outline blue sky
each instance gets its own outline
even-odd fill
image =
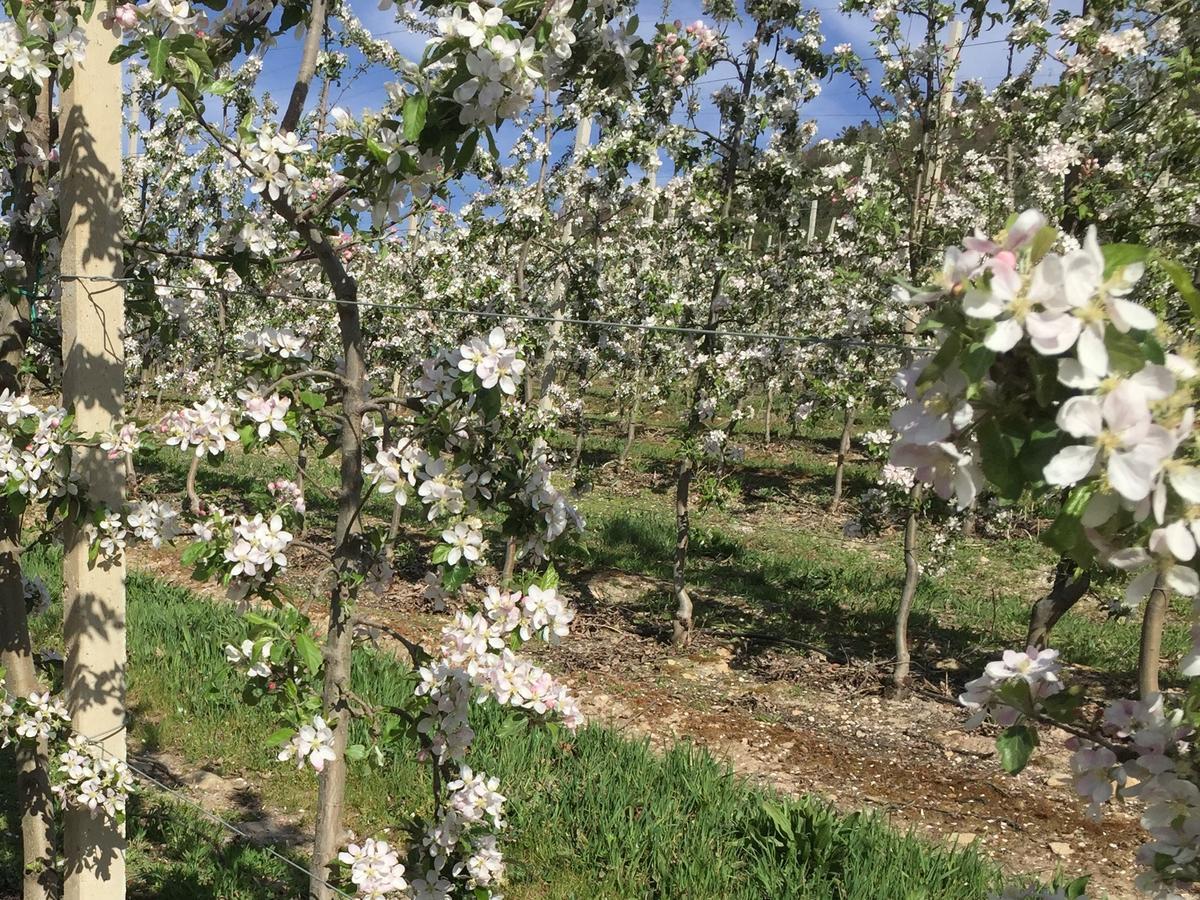
[[[835,137],[845,126],[858,123],[869,111],[847,78],[839,76],[824,84],[822,94],[806,108],[805,116],[817,119],[820,137]],[[1002,31],[993,30],[966,44],[961,63],[961,78],[982,78],[989,86],[996,83],[1004,76],[1007,50]],[[871,55],[867,45],[870,36],[869,22],[861,16],[848,16],[837,11],[835,0],[824,0],[809,7],[822,13],[826,50],[844,42],[850,43],[864,56]],[[374,2],[360,0],[350,5],[366,26],[393,43],[399,50],[412,58],[419,58],[426,39],[424,35],[409,33],[396,24],[391,11],[380,11]],[[269,52],[270,64],[263,76],[263,85],[278,97],[287,97],[299,55],[299,42],[292,35],[280,39],[280,46]],[[342,96],[341,103],[352,112],[381,105],[387,72],[375,70],[359,78]],[[640,31],[648,36],[661,15],[661,4],[655,0],[641,0],[639,7]],[[700,3],[695,0],[683,0],[671,4],[671,16],[687,22],[703,17]],[[713,80],[729,76],[729,69],[718,68],[704,78],[706,88],[717,89],[721,85]],[[730,43],[739,44],[747,35],[747,29],[734,24],[730,31]],[[871,63],[874,75],[879,73],[878,63]]]
[[[822,84],[822,94],[804,108],[803,116],[817,120],[819,138],[833,138],[850,126],[872,118],[869,108],[847,76],[838,75]],[[991,87],[1004,77],[1008,50],[1004,31],[998,28],[983,32],[963,48],[959,79],[978,78]],[[838,11],[836,0],[822,0],[807,7],[821,12],[826,51],[841,43],[850,43],[864,58],[873,55],[868,45],[872,34],[869,21],[861,16],[850,16]],[[411,33],[395,22],[393,11],[380,11],[375,2],[359,0],[350,4],[362,22],[376,35],[390,41],[409,58],[419,59],[427,40],[424,35]],[[268,52],[269,63],[260,83],[284,104],[289,93],[300,53],[300,43],[293,34],[280,39],[279,46]],[[391,76],[384,69],[376,68],[361,76],[333,100],[355,114],[365,108],[378,108],[384,100],[384,84]],[[662,15],[661,0],[639,0],[639,31],[648,38]],[[688,22],[704,18],[700,0],[676,0],[670,6],[670,18]],[[706,92],[720,88],[733,71],[728,65],[714,69],[701,80]],[[751,33],[745,25],[733,24],[729,30],[730,45],[739,46]],[[700,113],[698,124],[715,131],[718,116],[710,104]],[[555,156],[568,152],[572,140],[570,134],[560,134],[553,142]],[[502,152],[516,131],[511,125],[501,129],[497,139]],[[472,179],[459,186],[467,194],[478,187]],[[868,62],[868,67],[875,78],[882,68],[878,62]],[[310,104],[316,103],[316,90],[310,96]]]

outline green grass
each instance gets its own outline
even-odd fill
[[[998,881],[996,869],[972,852],[938,848],[896,832],[871,815],[838,816],[817,799],[786,800],[747,785],[703,751],[682,742],[661,755],[606,728],[590,726],[572,737],[526,726],[515,714],[481,705],[472,716],[478,735],[469,763],[500,778],[509,801],[510,896],[520,898],[911,898],[982,899]],[[239,703],[239,679],[222,659],[221,642],[239,631],[236,612],[134,572],[129,579],[129,667],[133,738],[150,746],[167,747],[218,772],[243,774],[256,788],[246,805],[309,810],[316,790],[312,777],[275,763],[259,740],[273,729],[267,711]],[[147,796],[132,811],[130,868],[133,897],[264,898],[295,896],[296,885],[280,862],[238,841],[229,841],[196,815]],[[375,832],[428,807],[426,774],[405,754],[380,769],[354,763],[347,801],[352,828]],[[377,704],[397,699],[411,689],[407,670],[390,656],[362,650],[356,657],[355,689]],[[58,560],[40,553],[28,560],[30,570],[44,576],[58,594]],[[15,877],[11,841],[5,841],[0,890],[11,887]],[[36,624],[40,635],[53,634],[59,605]],[[5,805],[5,834],[13,834],[12,805]]]
[[[729,470],[734,502],[728,510],[694,510],[689,582],[701,588],[695,617],[700,628],[765,632],[858,658],[885,659],[893,656],[891,627],[904,573],[899,533],[868,541],[846,542],[840,530],[858,492],[872,484],[878,465],[856,461],[846,467],[848,510],[823,522],[812,513],[828,505],[840,421],[816,420],[804,423],[795,438],[779,439],[768,454],[753,438],[745,462]],[[1055,555],[1032,538],[963,540],[942,575],[922,577],[910,624],[915,670],[933,672],[936,662],[953,658],[967,677],[1001,650],[1024,642],[1030,605],[1046,586],[1038,580],[1050,569]],[[652,431],[635,441],[629,465],[634,491],[626,483],[619,494],[600,484],[580,502],[590,527],[569,554],[584,569],[613,569],[669,580],[674,551],[672,410],[664,409],[652,416]],[[1084,600],[1056,626],[1051,639],[1066,661],[1103,671],[1115,690],[1128,690],[1136,681],[1139,622],[1107,620],[1093,597]],[[244,496],[288,468],[282,458],[234,456],[223,470],[205,464],[198,473],[202,492]],[[584,457],[589,466],[614,461],[624,439],[614,428],[615,410],[604,411],[604,387],[589,394],[591,417]],[[320,489],[333,490],[338,475],[330,460],[312,460],[309,470],[318,488],[309,491],[311,519],[318,533],[329,528],[334,504]],[[1176,597],[1163,642],[1165,685],[1179,683],[1171,663],[1189,649],[1187,603]],[[182,491],[187,459],[175,451],[139,455],[138,465],[166,491]],[[629,601],[641,626],[662,630],[669,625],[673,603],[665,589]],[[410,541],[398,561],[403,575],[419,578],[424,569],[421,549]],[[379,519],[390,517],[390,501],[375,496],[367,511]],[[798,500],[808,505],[808,519],[796,519]],[[564,433],[557,440],[569,453],[574,438]]]
[[[844,541],[838,533],[758,521],[749,535],[738,533],[736,517],[716,510],[694,516],[688,579],[701,590],[695,613],[698,628],[763,632],[821,646],[831,651],[867,659],[892,655],[892,624],[904,574],[898,534],[866,545]],[[970,674],[1001,648],[1019,646],[1025,638],[1030,603],[1037,593],[1029,574],[1047,571],[1054,557],[1033,539],[1008,541],[972,540],[960,544],[943,576],[921,578],[910,622],[916,664],[931,668],[940,659],[956,658]],[[630,600],[629,607],[643,625],[667,627],[673,606],[668,590],[675,542],[674,519],[655,495],[616,499],[592,495],[582,503],[590,528],[572,553],[576,564],[592,570],[614,569],[662,579],[664,588]],[[1135,682],[1138,651],[1138,622],[1112,622],[1088,607],[1086,601],[1056,626],[1052,642],[1068,662],[1104,670],[1120,686]],[[1186,600],[1175,598],[1176,615],[1164,632],[1163,659],[1175,659],[1189,648]],[[1163,678],[1170,684],[1174,676],[1164,668]]]

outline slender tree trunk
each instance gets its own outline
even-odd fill
[[[917,558],[917,543],[920,506],[924,490],[923,485],[916,485],[910,496],[910,508],[906,519],[903,540],[903,547],[905,567],[905,579],[896,617],[894,633],[895,639],[896,664],[893,673],[893,691],[898,698],[907,693],[911,662],[908,637],[908,623],[920,576],[920,567]]]
[[[334,286],[345,365],[341,430],[340,484],[335,532],[335,567],[338,577],[331,595],[329,624],[324,655],[325,667],[323,706],[332,719],[334,760],[327,762],[319,778],[318,805],[311,872],[310,894],[314,900],[329,900],[332,892],[321,882],[331,877],[327,867],[334,859],[342,842],[342,824],[347,765],[345,757],[351,714],[347,701],[350,689],[354,591],[347,577],[362,570],[361,523],[359,516],[363,489],[361,411],[366,402],[366,375],[364,345],[357,302],[357,286],[338,263]]]
[[[676,533],[677,537],[673,573],[673,585],[676,608],[673,630],[673,640],[676,645],[685,646],[690,643],[693,630],[693,604],[686,585],[686,572],[690,535],[689,510],[690,486],[694,473],[694,464],[690,455],[684,454],[680,461],[677,475],[675,501]]]
[[[16,799],[21,817],[21,836],[23,852],[23,900],[50,900],[58,895],[58,878],[55,866],[54,816],[48,771],[47,749],[44,741],[34,744],[19,740],[14,746],[16,768]],[[30,693],[42,689],[37,679],[29,633],[19,560],[20,552],[20,521],[14,517],[5,516],[0,522],[3,535],[0,539],[0,665],[5,669],[7,691],[17,697],[28,697]]]
[[[769,446],[771,442],[772,410],[773,396],[773,389],[769,383],[767,391],[767,395],[765,409],[764,434],[764,445]]]
[[[961,530],[962,535],[966,537],[974,537],[976,533],[977,521],[977,505],[978,497],[974,497],[964,512]]]
[[[1163,576],[1160,575],[1147,599],[1142,626],[1139,655],[1138,679],[1140,699],[1147,703],[1160,693],[1159,678],[1162,634],[1168,608],[1168,595]]]
[[[1025,646],[1040,649],[1048,648],[1050,632],[1054,626],[1086,593],[1090,585],[1091,572],[1085,569],[1072,579],[1077,567],[1068,557],[1062,556],[1055,567],[1053,584],[1048,593],[1032,604]]]
[[[637,421],[640,409],[641,397],[642,369],[639,367],[635,375],[634,386],[634,392],[629,413],[626,431],[626,438],[618,460],[619,466],[624,466],[630,453],[636,435]]]
[[[850,447],[854,420],[854,409],[849,404],[845,407],[843,427],[840,438],[834,476],[832,497],[830,507],[830,513],[836,512],[842,501],[845,464]]]
[[[16,778],[16,797],[21,819],[23,900],[51,900],[59,895],[60,887],[55,865],[56,847],[47,749],[43,741],[33,746],[21,741],[15,746]],[[28,626],[20,564],[21,545],[21,517],[3,514],[0,518],[0,665],[4,670],[7,691],[22,698],[39,689]],[[24,292],[4,300],[0,307],[0,387],[19,391],[18,373],[32,329],[31,295],[36,294],[42,255],[39,239],[27,225],[15,224],[9,244],[25,263]],[[27,212],[44,173],[23,163],[12,170],[14,211]],[[49,143],[51,97],[48,85],[38,97],[37,114],[27,130],[27,141],[45,151]]]
[[[588,376],[586,365],[580,377],[580,415],[572,458],[569,467],[572,472],[576,472],[581,464],[587,430],[586,403]]]
[[[502,583],[506,586],[510,585],[514,574],[517,557],[517,543],[515,537],[510,536],[506,539],[505,548],[505,555],[502,572]]]

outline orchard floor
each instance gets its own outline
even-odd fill
[[[819,795],[841,811],[879,810],[898,828],[958,847],[972,846],[1012,875],[1092,875],[1092,897],[1134,898],[1132,855],[1143,838],[1134,813],[1117,810],[1097,824],[1087,819],[1069,783],[1066,751],[1053,751],[1067,735],[1047,734],[1043,751],[1019,777],[1008,777],[1000,770],[990,736],[962,731],[963,714],[948,695],[913,696],[901,701],[885,699],[877,690],[882,668],[863,662],[838,665],[820,654],[747,654],[745,644],[700,636],[686,654],[668,652],[659,640],[637,634],[635,624],[617,610],[630,594],[655,586],[644,579],[613,571],[593,576],[574,599],[583,610],[564,644],[532,653],[573,688],[589,718],[647,739],[659,751],[682,739],[702,746],[740,775],[789,795]],[[383,603],[366,606],[363,615],[415,639],[435,639],[446,619],[427,612],[418,583],[397,583]],[[191,584],[172,556],[139,552],[137,567],[183,587]],[[236,791],[211,782],[199,795]],[[382,635],[379,642],[403,656],[400,646]]]
[[[892,651],[891,624],[904,570],[897,532],[849,540],[841,527],[879,466],[854,453],[847,468],[847,498],[839,515],[827,515],[837,428],[818,424],[769,444],[750,426],[738,437],[749,449],[744,462],[725,473],[722,504],[695,512],[689,577],[696,603],[696,640],[683,652],[667,642],[670,617],[672,446],[666,420],[645,424],[625,465],[616,462],[623,435],[610,411],[590,418],[579,477],[588,530],[560,563],[565,588],[581,611],[569,640],[541,656],[574,687],[590,717],[647,738],[659,749],[684,739],[705,747],[741,774],[790,794],[814,793],[844,810],[879,809],[896,825],[950,846],[973,846],[1012,874],[1092,874],[1091,896],[1132,897],[1133,852],[1143,838],[1135,807],[1113,809],[1100,824],[1089,821],[1069,784],[1064,735],[1049,733],[1026,771],[1013,779],[1001,772],[989,734],[962,731],[963,712],[953,701],[963,684],[1006,647],[1021,646],[1029,604],[1044,590],[1053,555],[1036,540],[1037,512],[1025,509],[1006,535],[963,539],[921,582],[911,622],[915,691],[904,701],[886,698]],[[1101,602],[1120,585],[1102,583],[1056,628],[1053,639],[1067,666],[1067,677],[1100,696],[1128,695],[1134,682],[1138,623],[1109,620]],[[413,637],[436,636],[446,619],[430,613],[418,596],[430,539],[414,528],[395,562],[397,577],[387,595],[365,614]],[[290,474],[285,461],[268,458],[236,459],[231,469],[199,469],[200,493],[234,504],[268,477]],[[332,506],[323,496],[337,477],[329,460],[312,467],[308,542],[322,541]],[[287,578],[319,620],[324,574],[320,559],[296,552]],[[185,465],[178,454],[160,453],[139,457],[139,468],[161,493],[181,490]],[[173,556],[139,551],[134,561],[160,578],[192,586]],[[1164,634],[1164,685],[1173,687],[1168,668],[1188,643],[1179,615]],[[376,501],[367,512],[386,522],[391,501]]]

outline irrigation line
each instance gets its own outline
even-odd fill
[[[97,748],[102,754],[124,764],[130,772],[198,812],[206,819],[226,829],[249,843],[258,847],[311,880],[313,875],[307,868],[280,853],[268,844],[260,843],[251,835],[214,813],[206,809],[181,791],[168,785],[146,772],[108,750],[100,741],[105,737],[109,737],[126,728],[123,724],[100,738],[96,738],[75,734],[84,741]],[[353,896],[323,879],[316,879],[323,885],[341,897],[353,900]],[[10,701],[19,699],[4,686],[4,693]]]
[[[455,314],[476,317],[611,328],[649,332],[787,342],[805,345],[832,345],[871,349],[912,351],[911,345],[882,343],[854,337],[822,337],[814,335],[791,335],[746,331],[734,331],[606,320],[601,320],[449,307],[382,303],[360,300],[355,303],[360,307],[437,314]],[[93,276],[65,274],[58,277],[63,280],[98,281],[107,283],[136,284],[179,290],[210,293],[216,291],[262,299],[266,298],[338,305],[343,302],[335,298],[253,291],[220,287],[177,285],[129,277]]]

